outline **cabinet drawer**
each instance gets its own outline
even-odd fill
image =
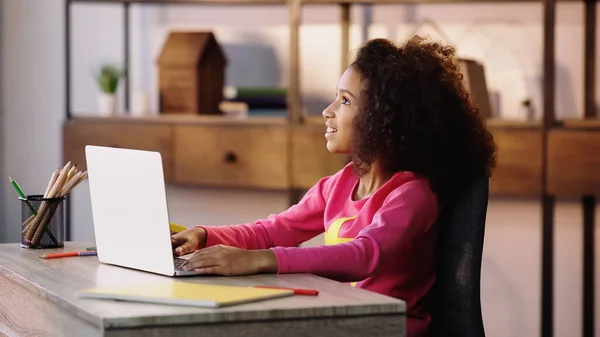
[[[583,195],[600,195],[600,133],[596,130],[570,130],[553,130],[548,133],[548,189],[550,194],[568,197],[579,197]]]
[[[177,163],[175,170],[175,176],[177,183],[183,183],[219,186],[246,187],[272,189],[283,189],[288,188],[287,159],[287,142],[286,131],[284,127],[263,126],[247,126],[225,125],[199,126],[175,126],[175,159]]]
[[[324,136],[325,130],[324,126],[305,125],[294,128],[292,136],[292,159],[293,163],[292,180],[293,187],[299,189],[308,189],[318,182],[319,179],[334,174],[350,162],[350,157],[345,155],[331,154],[326,147],[326,140]]]
[[[499,129],[492,129],[491,131],[498,147],[497,160],[497,165],[490,180],[490,193],[497,195],[524,196],[539,196],[541,192],[542,156],[542,138],[540,130],[521,130]]]
[[[167,125],[99,122],[95,121],[93,122],[79,121],[67,121],[63,126],[63,156],[65,162],[70,160],[73,163],[84,169],[86,164],[85,155],[85,145],[91,145],[106,146],[141,150],[156,151],[161,153],[163,164],[163,168],[166,181],[171,181],[172,177],[172,147],[171,126]]]

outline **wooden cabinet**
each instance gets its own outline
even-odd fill
[[[170,125],[165,124],[123,123],[113,122],[109,120],[96,119],[88,121],[74,121],[66,122],[63,126],[63,157],[65,162],[69,160],[83,169],[86,167],[85,152],[85,145],[91,145],[106,146],[124,148],[129,148],[159,152],[162,156],[163,166],[166,181],[172,181],[173,176],[172,143],[172,130]]]
[[[600,138],[600,134],[597,127],[587,129],[576,125],[573,127],[565,127],[548,130],[547,169],[547,194],[563,197],[579,197],[583,195],[600,195]],[[542,192],[542,131],[538,128],[522,128],[492,127],[491,129],[499,149],[497,167],[490,182],[490,190],[493,194],[513,196],[540,196]]]
[[[349,161],[343,157],[330,154],[326,149],[322,126],[307,125],[293,128],[277,120],[228,121],[218,117],[199,117],[113,118],[79,117],[65,123],[63,129],[63,158],[74,163],[85,163],[85,145],[96,145],[158,151],[162,154],[167,183],[187,185],[285,190],[308,189],[322,177],[334,174]]]
[[[65,123],[63,127],[63,158],[85,169],[85,145],[98,145],[156,151],[161,152],[167,183],[205,186],[251,188],[283,190],[305,190],[311,187],[321,178],[335,173],[349,163],[350,157],[328,153],[324,136],[324,126],[311,124],[293,126],[287,125],[283,121],[267,120],[238,121],[226,120],[222,117],[181,117],[130,118],[76,118]],[[491,125],[490,129],[498,146],[497,166],[490,181],[490,192],[494,195],[517,196],[539,196],[541,192],[542,156],[542,137],[540,128]],[[600,147],[600,134],[596,132],[554,130],[549,133],[549,158],[548,185],[551,194],[562,195],[600,192]]]
[[[568,129],[563,129],[559,130],[551,130],[548,135],[548,189],[550,194],[571,197],[579,197],[583,195],[600,195],[600,133],[596,130]]]
[[[489,128],[492,133],[498,149],[497,158],[497,165],[490,180],[490,192],[496,195],[519,196],[539,196],[541,192],[542,156],[542,135],[540,129],[532,129],[498,128]]]
[[[289,186],[288,171],[288,158],[287,131],[281,126],[198,125],[175,125],[174,130],[175,179],[177,183],[188,184],[275,189],[285,189]]]

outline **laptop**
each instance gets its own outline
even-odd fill
[[[186,258],[174,256],[171,240],[168,209],[161,154],[157,152],[118,148],[87,145],[85,149],[93,222],[98,258],[100,262],[168,276],[180,276],[199,275],[193,271],[184,271],[179,268]],[[187,254],[188,258],[193,254]]]

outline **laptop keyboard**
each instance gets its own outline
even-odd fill
[[[181,270],[181,266],[187,261],[186,259],[178,258],[179,257],[175,257],[173,258],[174,262],[176,271],[177,270]]]

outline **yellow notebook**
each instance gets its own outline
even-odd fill
[[[172,222],[170,222],[170,231],[173,232],[178,233],[183,231],[187,229],[189,229],[188,228],[182,225],[177,224]]]
[[[216,308],[245,303],[289,296],[293,295],[293,291],[289,290],[255,288],[249,287],[214,285],[169,281],[141,283],[120,286],[114,286],[82,290],[77,294],[81,297],[115,300],[189,306]]]

